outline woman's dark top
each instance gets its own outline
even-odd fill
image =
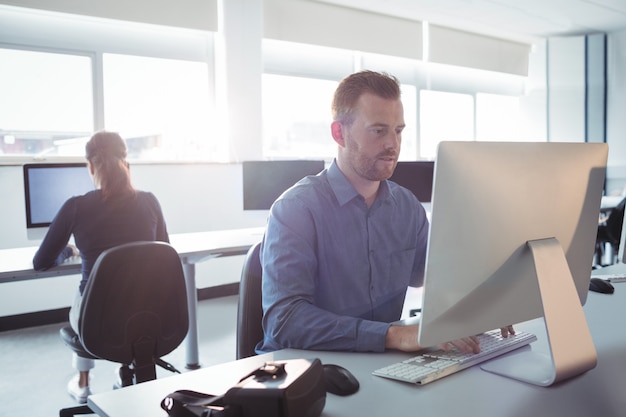
[[[80,284],[81,295],[92,268],[98,257],[103,251],[118,245],[135,241],[159,241],[170,242],[159,202],[151,192],[136,191],[136,196],[120,202],[104,202],[100,190],[94,190],[84,195],[70,198],[63,205],[52,222],[46,235],[33,259],[34,270],[43,270],[59,264],[72,255],[72,250],[66,246],[72,234],[82,259],[82,278]]]

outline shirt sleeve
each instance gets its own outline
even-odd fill
[[[163,213],[159,202],[157,198],[151,193],[149,193],[153,201],[154,208],[156,212],[157,219],[156,232],[156,239],[154,240],[170,243],[169,236],[166,225]]]
[[[269,351],[284,348],[292,348],[318,350],[367,351],[385,351],[385,339],[389,323],[371,321],[355,317],[339,315],[316,306],[315,295],[317,260],[315,251],[316,243],[315,224],[307,209],[297,200],[282,199],[278,201],[272,208],[262,248],[261,257],[263,269],[263,298],[264,316],[263,320],[265,339],[261,351]]]
[[[415,258],[414,269],[410,286],[413,287],[419,287],[423,286],[424,280],[426,259],[428,240],[429,228],[430,226],[428,220],[426,220],[426,216],[424,208],[419,204],[417,210],[420,210],[420,217],[424,219],[418,222],[416,256]]]
[[[67,245],[72,232],[72,221],[75,208],[75,199],[72,198],[65,202],[53,220],[40,246],[33,259],[33,266],[35,270],[40,271],[58,265],[71,256],[73,251]]]

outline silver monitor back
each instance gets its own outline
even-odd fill
[[[591,143],[547,143],[443,142],[439,145],[435,168],[431,226],[429,240],[419,341],[425,347],[543,316],[543,309],[533,258],[527,245],[528,241],[555,237],[563,249],[581,305],[586,301],[595,243],[608,149],[607,144]]]

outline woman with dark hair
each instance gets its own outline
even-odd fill
[[[86,156],[88,167],[96,189],[81,196],[72,197],[65,202],[54,219],[33,260],[34,270],[42,270],[59,264],[72,256],[81,256],[82,264],[82,278],[70,311],[70,324],[78,334],[78,316],[84,288],[94,264],[101,253],[109,248],[133,241],[159,241],[170,242],[159,202],[152,193],[136,190],[131,184],[128,164],[126,160],[127,150],[124,140],[116,133],[102,131],[94,134],[86,145]],[[90,392],[89,383],[89,372],[95,365],[94,360],[73,355],[73,365],[79,372],[68,384],[68,393],[80,403],[85,403]],[[73,234],[75,246],[68,243]]]

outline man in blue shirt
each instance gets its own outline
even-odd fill
[[[411,192],[387,180],[394,171],[400,150],[402,132],[405,126],[399,84],[395,77],[383,73],[364,71],[347,76],[339,85],[333,97],[331,134],[338,146],[337,156],[328,169],[302,180],[282,195],[272,206],[261,251],[263,279],[264,340],[256,347],[260,353],[285,348],[379,352],[388,349],[411,351],[422,349],[417,342],[418,326],[398,326],[389,324],[400,319],[407,286],[422,286],[429,226],[424,208]],[[471,337],[452,342],[466,352],[478,352],[478,341]]]

